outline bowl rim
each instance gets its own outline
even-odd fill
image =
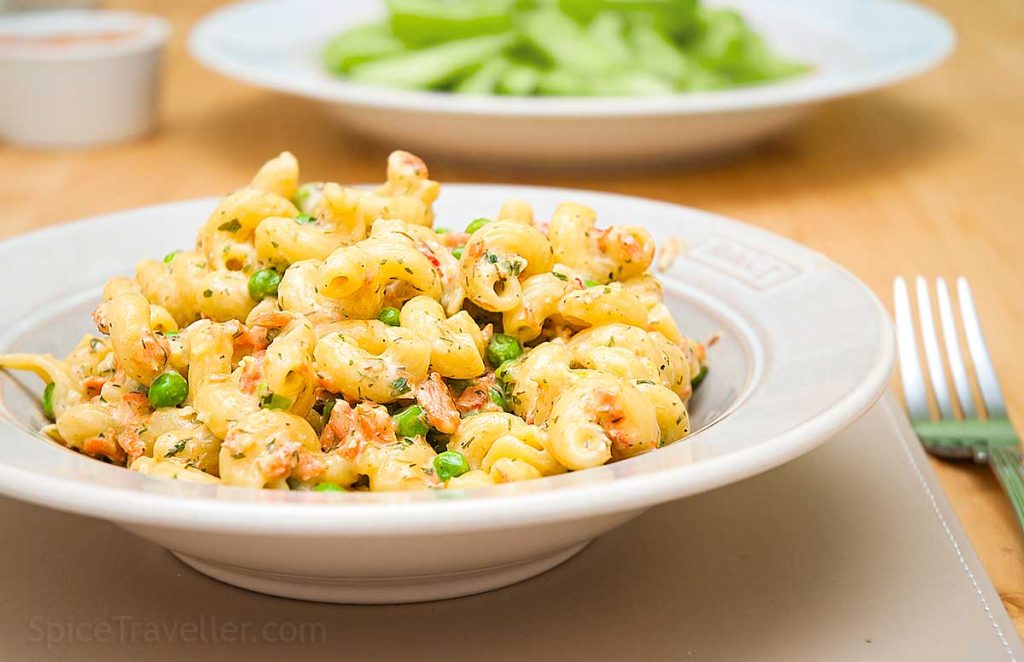
[[[234,12],[247,11],[254,7],[284,4],[289,0],[251,0],[221,7],[205,16],[194,26],[187,40],[188,50],[195,59],[213,71],[255,86],[342,105],[366,108],[384,108],[408,113],[513,118],[517,117],[538,118],[580,117],[597,118],[679,116],[715,113],[734,113],[807,104],[853,95],[893,84],[924,72],[938,65],[952,53],[956,44],[956,34],[951,24],[934,10],[906,0],[828,0],[832,4],[848,10],[893,12],[915,22],[928,36],[928,48],[858,75],[809,74],[778,82],[719,91],[682,93],[662,96],[635,97],[527,97],[453,94],[437,92],[391,89],[350,83],[321,71],[323,76],[302,80],[277,75],[255,63],[239,63],[223,57],[220,51],[222,22],[230,19]]]
[[[87,482],[8,464],[0,454],[0,493],[37,504],[136,525],[180,529],[276,535],[398,536],[494,529],[568,521],[637,510],[725,485],[783,464],[816,447],[863,415],[884,392],[895,362],[895,339],[888,313],[874,294],[843,267],[792,241],[756,227],[688,207],[631,196],[560,188],[450,183],[445,188],[469,192],[501,191],[503,195],[526,195],[529,190],[583,201],[605,200],[615,204],[650,206],[712,222],[751,241],[764,241],[809,259],[812,266],[839,276],[869,313],[872,337],[877,336],[877,348],[869,369],[825,410],[752,447],[686,465],[665,467],[608,481],[583,479],[574,484],[554,484],[561,476],[529,482],[533,484],[552,484],[554,489],[537,489],[524,493],[501,491],[517,484],[482,489],[480,497],[357,503],[329,498],[354,496],[317,494],[317,502],[309,502],[307,493],[288,493],[297,499],[274,503],[251,498],[266,491],[219,487],[240,499],[213,498],[184,493],[158,492]],[[21,235],[0,243],[0,250],[18,250],[31,242],[56,239],[69,228],[79,231],[193,205],[211,206],[218,198],[203,198],[106,214]],[[0,408],[0,436],[28,433],[10,419],[4,402]],[[711,427],[718,428],[744,409],[742,402]],[[174,484],[174,489],[208,488]],[[84,462],[97,462],[75,454]],[[104,466],[113,472],[125,469]]]

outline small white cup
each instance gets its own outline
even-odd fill
[[[49,148],[82,147],[138,137],[152,130],[156,119],[161,55],[170,32],[166,22],[159,18],[127,12],[66,10],[7,15],[0,15],[0,139],[24,145]]]

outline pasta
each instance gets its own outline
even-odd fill
[[[626,459],[682,439],[691,431],[687,403],[706,370],[705,346],[683,336],[663,301],[660,282],[648,272],[655,254],[653,239],[641,225],[598,229],[595,211],[577,204],[561,204],[548,222],[538,221],[531,206],[519,198],[504,202],[493,219],[473,219],[463,233],[434,227],[433,205],[441,190],[419,158],[399,151],[388,157],[386,183],[370,191],[327,182],[301,183],[296,157],[286,152],[266,163],[248,185],[226,196],[201,227],[194,247],[138,263],[134,276],[111,278],[93,315],[99,335],[86,335],[64,360],[45,354],[0,355],[1,368],[32,371],[43,380],[44,433],[75,451],[152,477],[251,488],[328,491],[465,489],[557,475]]]

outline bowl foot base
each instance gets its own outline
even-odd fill
[[[222,582],[253,591],[277,596],[310,601],[346,604],[390,604],[420,602],[467,596],[508,586],[538,575],[570,559],[587,545],[588,541],[573,547],[540,557],[502,566],[445,574],[384,578],[349,578],[304,576],[263,571],[203,560],[176,552],[172,552],[178,559],[199,572]]]

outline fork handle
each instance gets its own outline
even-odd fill
[[[1019,451],[1010,447],[990,449],[989,461],[992,468],[1010,500],[1015,511],[1019,525],[1024,534],[1024,468]]]

